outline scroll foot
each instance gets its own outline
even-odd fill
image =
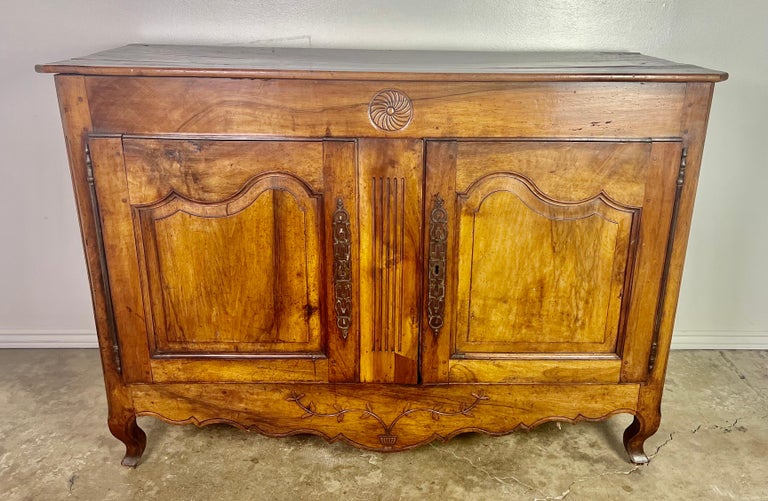
[[[146,434],[137,424],[135,415],[130,415],[120,420],[114,419],[110,419],[109,424],[109,428],[112,434],[126,446],[126,453],[121,462],[122,465],[128,467],[136,467],[146,447]]]
[[[643,445],[645,441],[656,432],[659,426],[659,419],[651,420],[650,425],[646,419],[639,418],[636,416],[631,424],[625,431],[623,437],[623,442],[631,462],[635,464],[647,464],[650,460],[644,451]]]

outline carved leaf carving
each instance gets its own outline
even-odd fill
[[[337,207],[333,215],[333,238],[334,260],[333,272],[335,303],[334,307],[337,326],[343,338],[347,338],[352,322],[351,312],[352,308],[351,263],[351,244],[350,217],[344,206],[343,201],[340,197],[337,201]]]
[[[448,226],[447,221],[448,215],[444,205],[444,200],[436,193],[433,200],[433,208],[430,215],[430,228],[429,269],[428,273],[429,283],[427,307],[428,319],[428,324],[436,337],[444,323],[445,297],[445,288]]]

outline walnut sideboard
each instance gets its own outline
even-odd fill
[[[551,421],[600,420],[621,412],[635,415],[623,438],[632,463],[647,462],[642,443],[659,428],[662,391],[713,86],[727,74],[632,53],[470,53],[131,45],[85,57],[39,66],[37,71],[54,73],[88,268],[109,405],[108,428],[127,448],[124,465],[136,465],[147,443],[136,416],[153,416],[174,424],[225,423],[272,436],[311,433],[373,451],[399,451],[466,432],[501,434]]]

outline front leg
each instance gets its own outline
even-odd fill
[[[623,443],[632,463],[637,464],[645,464],[649,462],[649,458],[644,451],[644,442],[658,430],[660,423],[660,414],[656,412],[656,415],[649,416],[640,414],[634,417],[633,421],[625,431],[623,437]]]
[[[146,447],[146,433],[138,426],[135,414],[130,414],[126,413],[118,416],[110,416],[108,423],[111,433],[119,440],[125,444],[126,449],[126,453],[121,462],[122,466],[132,467],[136,467]]]

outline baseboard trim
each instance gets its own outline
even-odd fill
[[[87,330],[6,330],[0,330],[0,349],[7,348],[97,348],[98,344],[95,331]]]
[[[672,338],[671,349],[717,349],[728,350],[735,349],[758,350],[768,350],[768,331],[753,331],[749,332],[741,331],[675,331]]]
[[[7,348],[94,348],[98,347],[95,331],[83,330],[0,330],[0,349]],[[739,349],[768,350],[768,331],[759,332],[713,331],[677,331],[673,334],[671,349]]]

